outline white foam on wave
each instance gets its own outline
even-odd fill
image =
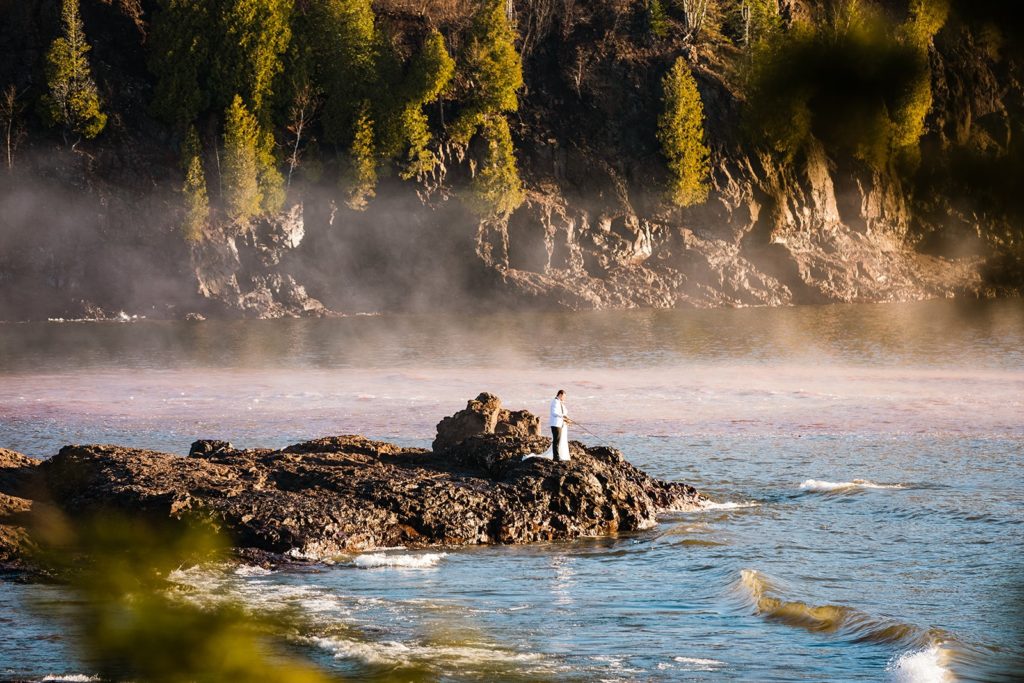
[[[687,669],[693,671],[713,671],[725,666],[725,662],[713,659],[677,656],[673,658],[674,662],[686,665]]]
[[[433,661],[445,661],[467,666],[497,662],[534,662],[542,659],[542,654],[526,652],[515,652],[499,649],[488,643],[471,643],[452,645],[438,645],[407,643],[392,641],[361,641],[339,637],[313,637],[311,642],[332,653],[336,659],[355,659],[371,665],[399,665]]]
[[[871,489],[903,489],[906,487],[902,484],[880,484],[872,482],[868,480],[860,479],[844,482],[834,482],[812,479],[807,479],[798,486],[802,490],[813,492],[828,492],[854,488]]]
[[[244,577],[261,576],[266,576],[274,573],[270,570],[261,566],[251,565],[244,565],[237,567],[234,571],[235,575]]]
[[[42,682],[56,682],[83,683],[100,680],[99,676],[80,674],[67,674],[65,675],[48,675],[41,679]]]
[[[370,553],[360,555],[354,558],[353,565],[365,569],[383,567],[422,569],[435,567],[448,554],[444,553],[399,554]]]
[[[760,503],[754,501],[734,502],[717,502],[706,500],[700,503],[699,510],[729,510],[750,508],[760,506]]]
[[[945,666],[947,655],[946,651],[937,644],[925,649],[904,652],[892,658],[886,666],[886,671],[889,675],[889,679],[895,683],[951,683],[956,680],[952,673]]]

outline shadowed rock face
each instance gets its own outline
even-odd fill
[[[403,447],[358,436],[327,437],[278,449],[237,450],[224,441],[196,441],[188,457],[109,445],[68,446],[42,464],[9,451],[0,452],[0,514],[25,515],[34,502],[13,496],[28,491],[77,520],[96,513],[119,513],[153,520],[210,523],[226,532],[240,551],[247,549],[315,558],[390,546],[424,547],[561,540],[642,529],[653,525],[659,512],[695,508],[703,498],[690,485],[658,481],[626,462],[619,451],[570,443],[571,463],[521,458],[546,448],[550,440],[535,435],[539,419],[525,411],[517,415],[501,408],[497,397],[482,393],[467,409],[441,423],[438,437],[449,445],[434,451]],[[10,544],[0,544],[0,563],[13,558],[25,530],[0,525],[11,532]],[[488,434],[511,415],[513,425],[527,425],[528,435]],[[473,434],[468,413],[488,416]],[[452,444],[457,426],[462,440]]]

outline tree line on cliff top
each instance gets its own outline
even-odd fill
[[[281,210],[294,174],[319,182],[328,172],[337,178],[352,209],[366,208],[382,174],[395,173],[404,179],[428,177],[438,164],[441,145],[451,145],[469,155],[472,174],[466,202],[483,216],[508,215],[525,199],[508,117],[517,111],[524,77],[518,22],[507,0],[472,1],[469,22],[447,38],[428,22],[412,45],[399,46],[367,0],[157,0],[146,45],[147,65],[155,80],[151,111],[175,129],[181,141],[185,238],[198,241],[211,221],[227,222],[244,231],[253,217]],[[666,202],[683,207],[705,202],[709,194],[712,140],[707,139],[694,45],[723,42],[734,46],[747,132],[754,143],[790,160],[815,140],[832,152],[854,157],[877,168],[913,175],[919,163],[919,143],[932,100],[929,48],[948,15],[948,0],[909,0],[901,10],[864,0],[823,0],[811,16],[782,16],[778,0],[643,0],[650,40],[672,46],[679,54],[660,79],[662,108],[655,131],[667,170]],[[39,107],[69,142],[100,135],[107,120],[89,64],[89,48],[76,0],[62,0],[62,26],[46,57],[47,92]],[[9,166],[13,112],[6,115]],[[119,0],[131,7],[138,22],[142,7],[134,0]]]

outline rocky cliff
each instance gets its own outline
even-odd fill
[[[750,142],[742,133],[744,96],[737,84],[735,47],[723,40],[695,44],[678,37],[652,39],[643,0],[606,0],[594,3],[513,2],[526,78],[519,111],[510,121],[528,199],[511,215],[480,220],[458,198],[474,169],[468,159],[443,145],[437,150],[442,162],[433,175],[409,182],[385,177],[366,210],[348,209],[334,180],[307,181],[293,187],[284,213],[256,221],[244,234],[212,225],[204,242],[190,246],[180,237],[181,177],[174,134],[148,114],[153,82],[144,65],[145,31],[115,3],[83,0],[82,9],[98,80],[113,113],[108,132],[71,150],[26,115],[27,136],[16,153],[15,171],[0,179],[0,289],[13,294],[0,300],[0,319],[109,316],[121,311],[153,317],[218,316],[277,317],[385,310],[462,309],[493,305],[557,308],[771,306],[806,303],[895,301],[1015,292],[1021,283],[1014,237],[987,238],[1012,231],[1012,221],[996,207],[977,205],[946,169],[951,154],[969,148],[1005,156],[1024,110],[1015,58],[982,47],[977,27],[953,17],[929,46],[934,95],[922,145],[925,172],[914,183],[812,144],[794,159],[784,160]],[[655,136],[662,74],[679,54],[687,55],[704,103],[712,169],[710,198],[704,205],[683,210],[667,208],[661,196],[667,176]],[[0,82],[12,82],[31,98],[41,92],[39,58],[53,34],[58,12],[56,1],[4,2],[0,46]],[[427,24],[458,25],[459,16],[391,0],[375,4],[397,38]],[[789,19],[817,3],[783,0],[782,17]]]

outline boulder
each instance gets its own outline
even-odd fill
[[[521,439],[541,436],[540,419],[526,410],[510,411],[502,407],[501,400],[495,395],[485,392],[467,402],[467,408],[445,418],[437,426],[437,434],[432,445],[434,452],[441,452],[459,444],[473,436],[493,434],[505,435]]]

